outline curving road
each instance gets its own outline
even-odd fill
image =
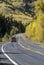
[[[44,46],[42,47],[39,45],[37,45],[31,42],[29,42],[24,39],[22,34],[20,35],[21,34],[17,35],[16,36],[17,42],[12,42],[14,43],[10,42],[7,42],[7,44],[2,45],[1,49],[5,56],[11,61],[12,64],[13,62],[13,65],[44,65]],[[19,40],[19,36],[20,38],[20,43]],[[5,52],[3,52],[3,51],[4,51]],[[6,54],[7,54],[7,55],[6,56]]]

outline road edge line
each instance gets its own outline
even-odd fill
[[[1,50],[6,57],[6,59],[7,57],[9,61],[13,63],[11,64],[18,65],[18,64],[7,55],[3,49],[4,45],[2,45]]]

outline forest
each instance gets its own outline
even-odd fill
[[[13,1],[15,0],[11,1],[13,0],[1,0],[0,3],[0,42],[4,42],[9,40],[9,38],[10,38],[14,35],[20,33],[25,33],[26,38],[32,40],[30,41],[44,42],[44,0],[27,0],[29,1],[25,0],[17,1],[18,0]]]

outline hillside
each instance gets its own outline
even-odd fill
[[[18,0],[19,1],[15,0],[17,1],[11,0],[0,0],[0,41],[6,41],[14,35],[14,34],[22,32],[25,32],[25,27],[30,24],[33,19],[33,15],[34,15],[32,11],[30,10],[34,10],[32,8],[32,2],[29,6],[27,2],[23,0],[20,1]],[[28,1],[29,3],[31,2],[29,1]],[[20,28],[19,26],[20,24]],[[27,9],[28,8],[30,9]]]
[[[24,33],[25,32],[26,37],[31,40],[33,41],[37,41],[44,42],[44,23],[43,25],[44,19],[44,0],[40,1],[42,0],[27,0],[29,1],[25,0],[0,0],[0,41],[6,41],[14,35],[14,34],[19,33]]]
[[[33,40],[31,41],[44,42],[44,0],[37,0],[37,1],[33,3],[35,7],[35,10],[34,10],[36,14],[36,16],[33,20],[31,24],[26,27],[26,35],[28,38],[29,39]]]

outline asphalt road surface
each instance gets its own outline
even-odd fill
[[[1,50],[1,46],[4,44],[0,43],[0,65],[13,65],[5,56],[2,52]]]
[[[13,64],[13,65],[44,65],[44,46],[42,47],[40,45],[36,45],[36,44],[26,41],[21,34],[21,36],[20,35],[18,35],[16,37],[17,38],[17,42],[8,42],[5,45],[2,45],[1,49],[4,54],[8,58],[9,61],[11,61],[11,64]],[[20,42],[18,41],[20,36]],[[4,50],[4,52],[3,51]],[[6,52],[4,53],[4,52]],[[7,53],[5,54],[5,53]],[[7,55],[6,55],[7,54]]]

